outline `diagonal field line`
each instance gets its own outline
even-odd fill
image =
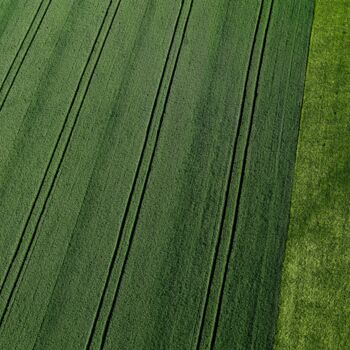
[[[57,179],[59,171],[76,125],[84,101],[97,65],[102,53],[113,23],[116,16],[122,0],[119,0],[116,8],[103,40],[102,45],[95,62],[81,101],[71,129],[58,165],[43,206],[36,224],[34,231],[22,262],[17,276],[9,296],[3,313],[0,319],[0,328],[8,311],[12,300],[24,266],[35,240],[36,234],[47,205],[49,199]],[[48,173],[60,140],[68,120],[69,115],[75,103],[84,76],[90,62],[90,60],[95,49],[107,16],[114,1],[110,0],[109,4],[100,27],[82,74],[79,81],[78,85],[72,100],[59,136],[57,140],[50,159],[35,199],[26,222],[15,253],[0,288],[0,296],[2,291],[22,242],[31,217]]]
[[[49,0],[44,11],[41,18],[25,51],[23,56],[20,60],[19,64],[15,73],[5,94],[5,95],[0,103],[0,113],[4,105],[12,87],[21,67],[30,48],[42,23],[45,16],[52,1],[53,0]],[[31,31],[35,21],[38,16],[41,9],[43,5],[45,0],[42,0],[34,16],[28,29],[12,62],[1,85],[0,90],[0,94],[3,89],[6,82],[13,68],[15,63],[19,58],[19,54],[23,47],[25,42]]]
[[[180,44],[178,49],[174,66],[171,76],[162,111],[161,116],[156,135],[154,148],[153,148],[149,164],[145,178],[138,207],[137,208],[136,216],[131,230],[131,234],[127,243],[127,250],[125,254],[125,258],[122,264],[119,280],[118,280],[111,307],[110,308],[107,319],[102,336],[101,349],[103,349],[105,345],[107,338],[108,332],[110,325],[112,316],[116,303],[124,273],[129,254],[132,244],[143,200],[151,171],[152,166],[162,125],[172,86],[179,59],[185,36],[193,5],[193,0],[191,2],[182,34]]]
[[[150,135],[152,125],[161,92],[163,86],[168,65],[178,29],[179,22],[182,14],[185,0],[182,0],[178,15],[176,21],[175,26],[162,73],[153,105],[145,136],[141,153],[138,162],[127,204],[124,213],[118,237],[110,264],[109,265],[108,274],[99,303],[98,307],[90,333],[86,347],[86,349],[90,349],[92,346],[94,334],[96,330],[97,323],[101,313],[103,302],[105,298],[111,278],[123,235],[128,215],[139,175]],[[137,210],[138,212],[141,205],[142,200],[140,199]],[[173,75],[176,68],[177,60],[176,61],[172,73]],[[178,55],[181,49],[182,40],[177,54]],[[145,187],[144,185],[141,195],[142,198]],[[186,29],[186,23],[185,25],[182,38]],[[168,89],[168,93],[170,88],[172,79],[171,80]],[[149,171],[151,160],[148,167],[147,172]],[[103,339],[101,347],[103,347],[104,340]],[[156,147],[157,139],[156,140],[154,148]],[[117,285],[120,284],[118,280]],[[130,243],[129,239],[128,246]],[[158,128],[160,128],[159,124]]]
[[[235,134],[230,161],[229,169],[229,175],[227,179],[224,201],[224,205],[221,218],[218,237],[215,245],[214,256],[212,260],[209,280],[207,285],[205,302],[200,317],[200,328],[196,343],[196,349],[200,349],[201,340],[203,336],[205,322],[205,317],[209,303],[210,289],[214,278],[216,262],[218,257],[220,244],[222,240],[223,230],[229,198],[230,188],[230,183],[233,175],[234,167],[234,162],[237,151],[238,143],[238,136],[243,122],[244,106],[247,94],[248,94],[248,85],[250,70],[251,70],[255,47],[260,26],[264,5],[264,0],[260,4],[259,12],[252,43],[250,51],[250,55],[247,70],[245,76],[245,83],[241,102],[240,106],[238,126]]]
[[[23,239],[24,232],[29,223],[29,219],[31,216],[33,211],[44,181],[42,181],[40,188],[36,196],[23,230],[18,244],[15,251],[14,255],[12,256],[10,264],[6,271],[2,280],[2,282],[0,278],[0,297],[4,284],[8,277],[9,272],[14,262],[16,256],[19,250],[19,247]],[[0,113],[8,94],[18,73],[26,55],[32,43],[44,17],[52,0],[49,0],[48,4],[43,15],[34,35],[31,40],[30,44],[28,46],[25,54],[22,59],[8,91],[3,101],[0,106]],[[7,73],[0,90],[1,91],[6,80],[13,66],[30,30],[30,29],[34,22],[35,18],[38,14],[42,5],[43,5],[44,0],[43,0],[39,6],[26,35],[21,44],[21,46],[17,52],[16,56],[13,61],[10,68]],[[49,167],[45,170],[44,177],[45,178],[47,174]],[[49,162],[50,166],[53,156],[52,155]],[[58,139],[61,137],[62,131],[61,132]],[[54,148],[55,151],[58,141]]]
[[[275,0],[271,0],[271,1],[266,28],[264,35],[262,49],[259,64],[255,88],[252,108],[248,131],[247,140],[245,144],[243,162],[242,167],[242,171],[239,184],[237,199],[237,205],[235,209],[233,225],[229,245],[229,249],[226,258],[223,280],[220,288],[218,305],[217,310],[215,317],[214,326],[211,338],[210,349],[214,348],[216,339],[221,311],[224,292],[228,271],[228,267],[231,256],[233,252],[234,244],[234,239],[237,228],[237,225],[239,213],[240,200],[242,193],[242,186],[244,179],[245,172],[249,145],[256,106],[258,87],[259,89],[259,83],[263,62],[269,28],[274,1]]]

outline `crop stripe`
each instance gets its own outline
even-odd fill
[[[127,204],[125,208],[117,238],[112,257],[108,268],[108,272],[106,280],[104,284],[102,293],[89,335],[86,347],[86,349],[90,349],[92,347],[94,336],[99,318],[101,313],[103,304],[108,288],[110,282],[120,246],[123,237],[123,233],[127,220],[128,215],[139,175],[143,161],[146,148],[150,134],[153,121],[160,94],[162,89],[167,67],[169,62],[177,31],[179,22],[183,8],[184,0],[182,0],[176,21],[175,26],[168,50],[165,62],[153,104],[151,113],[146,130],[145,136],[141,152],[133,179],[133,182],[128,197]]]
[[[26,251],[18,273],[8,299],[4,310],[0,319],[0,328],[4,320],[5,316],[9,310],[10,304],[19,281],[20,276],[24,274],[25,271],[24,266],[28,258],[29,254],[34,248],[33,244],[36,240],[36,234],[46,208],[49,199],[57,179],[59,172],[62,163],[76,125],[84,101],[95,71],[103,50],[115,18],[117,14],[122,0],[119,0],[116,8],[104,38],[99,52],[83,94],[74,122],[70,131],[61,156],[55,173],[51,183],[33,233]],[[106,11],[88,58],[76,89],[58,138],[52,152],[50,160],[46,169],[36,196],[33,203],[27,219],[20,239],[15,252],[0,288],[0,296],[5,283],[20,247],[37,201],[44,184],[56,151],[68,120],[69,115],[74,105],[86,71],[89,65],[92,55],[95,50],[97,43],[108,14],[113,3],[113,0],[110,0],[108,7]]]
[[[278,142],[278,149],[276,153],[275,164],[275,172],[274,176],[275,180],[277,179],[278,174],[278,170],[279,160],[278,155],[280,151],[282,140],[282,135],[285,116],[284,109],[285,111],[285,103],[291,75],[294,56],[296,38],[299,28],[299,20],[297,26],[293,40],[292,49],[292,53],[288,68],[288,78],[286,83],[285,96],[283,104],[281,126],[280,126]],[[249,334],[248,338],[251,342],[251,347],[255,346],[254,345],[252,337],[253,332],[256,322],[256,309],[260,294],[262,290],[261,281],[262,283],[261,275],[263,270],[266,263],[267,255],[267,251],[266,247],[268,242],[265,239],[264,244],[264,254],[261,263],[258,265],[261,266],[260,271],[260,277],[258,283],[258,296],[254,302],[254,313],[252,321],[249,324]],[[298,10],[296,18],[299,18],[301,6],[301,3],[299,2]],[[274,190],[276,189],[277,185],[277,181],[274,180],[275,185]],[[282,248],[280,251],[284,251]]]
[[[231,258],[233,252],[234,244],[234,239],[237,228],[237,225],[239,213],[240,200],[242,192],[242,185],[244,180],[245,174],[248,151],[252,128],[253,122],[256,106],[257,95],[264,55],[270,23],[274,0],[271,0],[271,2],[266,28],[264,35],[261,55],[260,57],[258,70],[255,88],[252,108],[248,131],[247,140],[245,144],[243,160],[242,165],[242,171],[239,184],[237,199],[237,205],[235,209],[233,225],[230,238],[228,254],[227,253],[225,264],[223,280],[221,286],[220,285],[219,299],[217,307],[217,311],[215,317],[213,331],[211,338],[210,349],[214,348],[216,339],[221,311],[224,292],[228,271],[229,262]]]
[[[264,0],[260,4],[259,12],[252,43],[250,51],[249,61],[245,76],[245,81],[244,88],[240,105],[239,117],[237,129],[234,137],[232,150],[229,167],[229,175],[227,178],[224,200],[224,204],[221,217],[218,237],[215,244],[214,256],[211,263],[210,276],[207,284],[205,301],[200,316],[200,327],[196,342],[196,350],[200,348],[201,341],[203,334],[207,309],[209,302],[210,291],[213,280],[214,279],[216,262],[219,254],[219,249],[222,239],[224,223],[229,199],[230,187],[230,183],[233,175],[234,167],[234,160],[236,155],[238,144],[238,136],[243,122],[244,106],[248,90],[249,73],[251,69],[254,53],[254,49],[256,42],[262,16],[264,4]]]
[[[187,31],[188,24],[192,10],[193,4],[193,0],[191,1],[185,23],[181,38],[180,44],[177,53],[173,70],[171,76],[165,99],[161,116],[157,130],[155,141],[146,175],[141,194],[139,203],[136,212],[135,220],[134,220],[129,239],[127,243],[127,248],[124,260],[122,264],[121,269],[120,276],[117,282],[116,289],[113,298],[112,304],[110,308],[105,326],[103,331],[101,345],[100,349],[103,349],[105,345],[112,317],[113,312],[115,308],[116,303],[120,288],[123,278],[126,265],[129,255],[135,233],[138,220],[144,197],[149,179],[154,158],[159,138],[163,120],[170,95],[171,90],[173,83],[174,78],[178,65],[180,55],[184,41],[185,36]]]
[[[16,54],[11,64],[1,85],[0,90],[0,113],[6,101],[12,87],[21,67],[32,44],[47,12],[51,4],[52,0],[49,0],[42,15],[38,24],[34,31],[34,32],[25,50],[24,55],[20,59],[20,53],[25,43],[31,32],[35,21],[39,15],[40,10],[43,6],[45,0],[42,0],[32,20]],[[1,97],[3,89],[8,79],[10,80],[9,86],[3,97]],[[15,69],[14,77],[11,78],[10,75],[14,68]],[[20,60],[18,67],[16,68],[14,66],[17,60]]]

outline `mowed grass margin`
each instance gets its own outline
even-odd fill
[[[342,0],[329,1],[317,0],[308,66],[297,158],[295,182],[293,192],[290,227],[284,266],[279,321],[275,349],[347,349],[350,341],[350,306],[349,302],[350,286],[349,270],[350,266],[350,246],[349,235],[350,231],[349,208],[350,172],[349,116],[350,74],[349,52],[350,42],[350,2]]]

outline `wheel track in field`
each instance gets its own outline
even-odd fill
[[[181,37],[174,64],[166,93],[158,126],[156,126],[156,134],[149,162],[147,166],[146,174],[144,179],[140,196],[136,210],[135,218],[132,224],[131,232],[129,238],[126,243],[126,251],[124,255],[124,259],[121,263],[120,271],[113,296],[112,302],[107,315],[107,319],[103,329],[100,345],[100,349],[104,348],[112,316],[119,292],[125,269],[135,232],[141,207],[146,190],[152,166],[166,109],[179,59],[192,9],[193,5],[193,0],[191,0],[181,35]],[[162,75],[156,96],[153,106],[149,123],[147,127],[146,135],[131,189],[119,232],[118,238],[109,268],[107,277],[91,331],[87,342],[86,349],[90,349],[94,348],[94,335],[108,289],[109,284],[111,280],[116,263],[117,256],[124,236],[123,232],[126,226],[128,216],[140,171],[142,166],[144,155],[148,141],[149,136],[151,132],[152,121],[156,113],[157,106],[159,97],[161,93],[165,77],[168,64],[171,54],[185,2],[185,0],[181,0],[181,5],[167,56],[163,69]]]
[[[37,230],[40,224],[49,199],[55,184],[58,177],[59,171],[78,120],[81,109],[98,63],[108,38],[111,29],[119,9],[122,0],[115,1],[110,0],[93,45],[74,94],[58,137],[37,193],[30,210],[27,218],[14,254],[0,286],[0,296],[1,296],[23,242],[25,235],[41,193],[45,185],[46,181],[49,181],[49,188],[44,200],[43,205],[41,209],[28,245],[25,249],[24,256],[20,265],[18,273],[12,286],[0,319],[0,329],[10,309],[21,277],[24,273],[32,252],[35,246]],[[57,155],[58,159],[58,163],[51,181],[47,179],[48,175],[56,156],[59,147],[62,142],[63,150],[61,155]],[[70,118],[71,112],[76,105],[78,105],[77,110],[73,117],[73,123],[68,133],[67,139],[62,141],[66,127]],[[108,15],[112,8],[114,2],[116,7],[111,15],[109,24],[106,24],[107,28],[106,32],[102,34]],[[97,56],[94,63],[92,57],[95,51]],[[96,51],[99,41],[102,41],[100,48]],[[92,71],[86,73],[90,66]],[[83,81],[87,79],[85,86]],[[75,102],[80,99],[80,102]]]
[[[232,151],[229,166],[229,172],[225,189],[223,210],[222,211],[217,238],[215,245],[214,254],[211,264],[210,274],[207,286],[204,304],[200,314],[200,324],[198,336],[197,335],[195,348],[199,350],[201,346],[201,342],[205,325],[205,317],[207,313],[207,309],[209,304],[211,286],[213,282],[215,274],[215,268],[218,257],[223,234],[227,208],[230,195],[230,184],[233,176],[235,161],[238,145],[239,135],[242,127],[244,111],[244,107],[248,92],[249,77],[252,66],[253,65],[254,49],[256,45],[258,33],[261,25],[262,15],[263,15],[264,1],[262,1],[259,10],[252,43],[250,50],[249,60],[247,70],[246,70],[244,87],[240,106],[238,123],[236,132],[233,139]]]
[[[218,302],[214,320],[214,324],[211,335],[210,344],[210,349],[214,349],[220,318],[223,298],[228,271],[229,262],[231,258],[234,248],[234,241],[237,225],[239,213],[240,201],[242,193],[242,187],[245,175],[248,151],[255,111],[260,78],[262,68],[268,33],[270,26],[270,22],[272,15],[272,11],[275,0],[271,0],[267,21],[263,37],[263,42],[259,59],[257,75],[254,89],[254,93],[251,110],[247,136],[244,148],[243,157],[242,168],[239,180],[239,184],[233,221],[232,229],[229,242],[227,254],[225,256],[225,261],[224,272],[221,285],[220,285]]]
[[[32,20],[16,54],[1,84],[0,89],[0,113],[4,105],[15,81],[21,67],[34,40],[39,29],[53,0],[42,0],[40,3]],[[9,80],[7,90],[3,91],[8,80]],[[23,48],[24,52],[21,58],[20,54]],[[39,22],[35,27],[35,23],[38,18]],[[25,48],[25,42],[29,40],[28,44]],[[44,5],[45,1],[47,3]]]

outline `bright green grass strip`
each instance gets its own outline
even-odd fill
[[[350,36],[350,2],[345,0],[317,0],[316,6],[303,109],[296,169],[296,176],[293,194],[289,237],[284,265],[281,302],[276,343],[275,349],[348,349],[350,341],[350,305],[349,301],[350,289],[350,240],[349,199],[350,179],[349,106],[350,86],[350,63],[349,58]]]

